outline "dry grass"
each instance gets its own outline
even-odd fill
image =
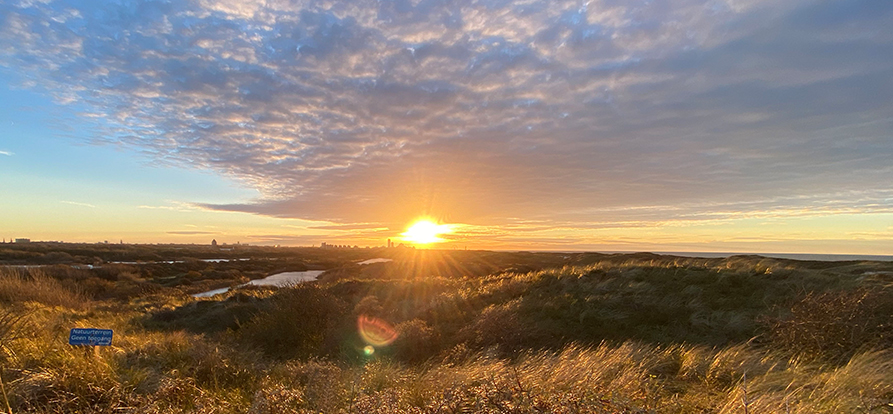
[[[874,299],[847,288],[851,282],[823,274],[778,276],[784,272],[802,271],[742,257],[726,268],[714,261],[702,263],[602,263],[519,274],[505,273],[476,279],[401,281],[364,280],[295,288],[249,297],[238,292],[218,301],[198,301],[176,294],[88,302],[78,291],[42,272],[0,272],[0,339],[3,348],[2,374],[14,413],[516,413],[884,413],[893,409],[893,354],[882,334],[889,324],[888,291],[876,290]],[[222,308],[256,306],[256,312],[230,330],[186,331],[179,325],[146,318],[146,313],[165,314],[175,307],[183,318],[199,321]],[[356,314],[372,314],[392,322],[402,336],[390,346],[364,357],[355,330]],[[99,357],[65,343],[70,327],[114,328],[114,346],[102,349]],[[748,341],[757,330],[756,317],[779,309],[786,310],[774,319],[777,337],[767,334],[766,341]],[[869,347],[849,347],[846,353],[802,345],[850,335]]]
[[[431,361],[420,365],[404,365],[373,357],[360,366],[321,360],[299,361],[263,361],[195,335],[181,332],[153,333],[136,331],[123,336],[113,349],[104,350],[99,359],[78,349],[67,348],[45,336],[19,339],[20,349],[31,356],[7,366],[5,373],[15,412],[54,413],[81,412],[121,412],[144,413],[178,412],[233,413],[466,413],[745,413],[745,404],[752,413],[849,413],[882,412],[893,400],[893,354],[885,350],[861,353],[842,366],[788,360],[775,353],[741,345],[716,349],[692,345],[657,346],[634,342],[590,346],[570,345],[559,351],[529,351],[508,360],[493,352],[467,353],[448,362]]]
[[[559,352],[538,352],[526,354],[514,361],[497,358],[488,353],[474,354],[461,363],[408,367],[380,361],[370,362],[359,368],[315,362],[291,363],[278,373],[288,379],[268,381],[254,397],[254,412],[304,413],[309,412],[342,413],[602,413],[745,413],[745,409],[754,413],[861,413],[890,407],[893,375],[893,359],[889,353],[874,352],[857,355],[848,365],[839,368],[786,361],[772,355],[743,348],[715,350],[687,346],[664,348],[632,343],[616,346],[603,345],[596,347],[570,346]],[[747,399],[743,399],[744,373],[747,373]]]
[[[7,303],[22,303],[32,301],[48,306],[61,306],[73,309],[83,309],[88,299],[77,286],[65,286],[59,281],[50,277],[40,269],[30,269],[26,271],[0,267],[0,302]]]

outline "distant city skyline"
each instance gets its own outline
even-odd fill
[[[893,3],[874,1],[765,0],[581,1],[402,3],[373,1],[284,3],[279,1],[83,2],[0,2],[0,231],[11,237],[75,242],[122,241],[130,243],[247,243],[255,245],[383,245],[385,240],[413,244],[400,238],[417,220],[426,219],[451,229],[422,247],[514,250],[671,251],[893,255],[893,30]]]

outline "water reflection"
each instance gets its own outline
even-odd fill
[[[270,286],[283,287],[299,283],[316,280],[323,271],[317,270],[311,271],[285,272],[272,275],[262,279],[257,279],[238,286],[239,287],[251,285],[256,286]],[[209,297],[228,292],[231,288],[227,287],[208,291],[196,294],[191,296],[198,298]]]

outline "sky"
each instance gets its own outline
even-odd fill
[[[893,2],[880,0],[454,1],[421,0],[329,1],[245,0],[112,1],[0,0],[0,237],[87,242],[206,243],[383,245],[421,217],[452,228],[436,247],[529,250],[664,251],[788,253],[893,254],[893,29]]]

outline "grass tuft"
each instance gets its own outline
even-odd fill
[[[59,281],[50,277],[40,269],[31,269],[27,271],[21,271],[14,269],[0,267],[0,302],[10,304],[33,301],[49,306],[61,306],[73,309],[84,309],[87,298],[77,286],[65,286]]]

